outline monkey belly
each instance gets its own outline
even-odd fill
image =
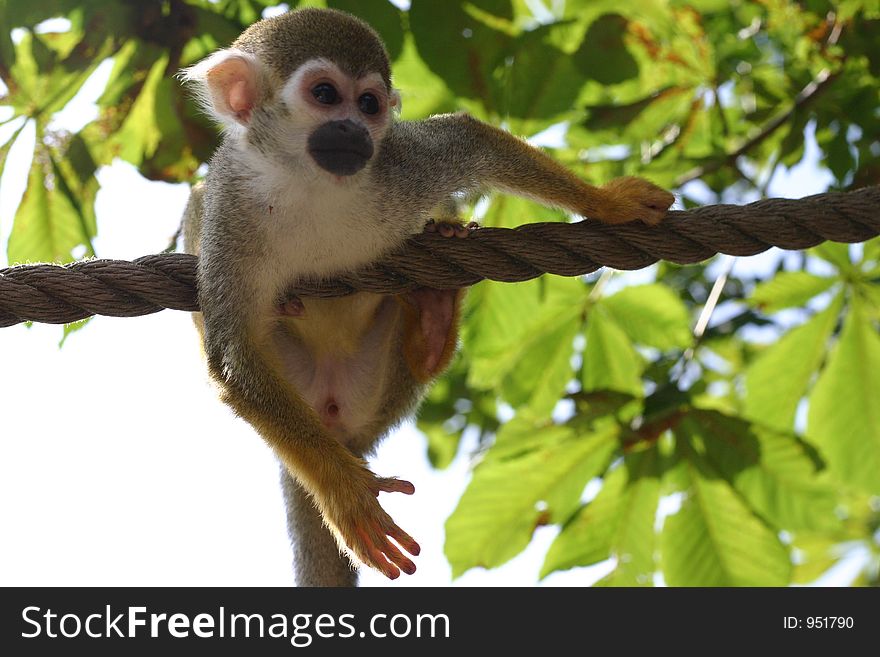
[[[343,444],[355,448],[375,440],[380,430],[384,391],[392,374],[389,369],[394,323],[400,314],[398,305],[390,298],[363,293],[339,299],[304,299],[302,312],[294,316],[280,316],[274,339],[283,377],[313,410],[326,430]]]
[[[346,438],[359,432],[369,421],[374,405],[370,403],[368,395],[358,394],[351,382],[356,375],[350,362],[327,356],[313,359],[314,367],[308,381],[300,381],[300,389],[305,400],[318,416],[325,427],[333,434],[344,442]]]

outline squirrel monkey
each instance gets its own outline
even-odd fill
[[[642,178],[619,178],[600,188],[590,186],[527,142],[464,114],[442,115],[419,121],[396,121],[400,98],[392,86],[388,55],[377,33],[361,20],[340,11],[304,8],[252,24],[232,45],[182,73],[185,80],[195,83],[204,106],[225,128],[224,139],[211,161],[206,181],[194,189],[185,216],[185,250],[199,255],[199,326],[211,375],[219,385],[223,400],[257,430],[281,460],[299,585],[352,585],[357,578],[348,558],[375,568],[391,578],[413,573],[420,546],[390,518],[376,499],[380,492],[414,493],[411,482],[373,474],[362,459],[385,433],[414,411],[430,380],[442,372],[455,352],[461,291],[421,289],[393,297],[362,293],[335,299],[298,299],[285,292],[296,279],[328,277],[373,263],[425,228],[431,212],[457,193],[494,187],[612,224],[638,219],[653,225],[661,220],[675,198]],[[468,231],[446,225],[441,234],[464,236]]]

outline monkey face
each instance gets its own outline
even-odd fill
[[[280,95],[290,110],[291,115],[301,128],[308,128],[305,150],[317,166],[335,176],[353,176],[365,168],[374,155],[374,144],[384,137],[391,119],[392,111],[398,102],[396,95],[388,90],[380,74],[373,72],[356,76],[342,70],[336,65],[324,59],[317,59],[306,63],[293,74]]]
[[[322,57],[308,60],[298,67],[279,86],[271,67],[257,54],[232,48],[217,53],[183,73],[186,80],[200,81],[202,86],[198,93],[202,102],[214,116],[224,124],[230,138],[247,140],[263,155],[277,155],[287,164],[314,166],[315,170],[329,173],[337,180],[356,175],[368,166],[374,155],[375,145],[384,139],[399,103],[399,95],[387,85],[387,72],[356,69],[360,62],[369,62],[369,58],[346,57],[341,64]]]

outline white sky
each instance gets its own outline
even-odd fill
[[[0,328],[0,585],[288,585],[293,583],[276,460],[248,424],[233,417],[210,387],[190,317],[185,313],[166,311],[147,317],[124,319],[98,317],[59,348],[61,327],[42,325]],[[451,573],[442,552],[443,525],[467,484],[469,462],[460,456],[447,471],[436,472],[426,463],[424,438],[409,426],[387,438],[371,466],[378,474],[399,476],[415,483],[415,496],[383,495],[383,507],[423,546],[415,576],[403,576],[392,585],[450,585]],[[125,260],[162,250],[177,227],[189,188],[144,181],[129,164],[118,162],[100,172],[98,256]],[[541,527],[528,550],[503,568],[492,571],[473,570],[453,583],[457,585],[533,585],[556,529]],[[27,173],[33,137],[25,135],[11,154],[0,187],[0,265],[5,265],[5,245]],[[816,145],[811,141],[806,164],[774,181],[773,195],[796,197],[823,191],[829,179],[816,171]],[[57,125],[74,130],[94,116],[94,100],[108,71],[103,67]],[[543,584],[580,586],[591,583],[610,570],[608,563],[550,576]],[[368,571],[362,577],[363,586],[388,584],[383,576]],[[0,144],[9,131],[0,129]]]

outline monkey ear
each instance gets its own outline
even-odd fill
[[[389,95],[389,105],[393,112],[397,114],[401,113],[402,107],[402,100],[399,91],[396,89],[392,89]]]
[[[221,50],[196,65],[183,71],[182,76],[185,82],[195,81],[197,95],[207,112],[228,128],[243,127],[249,124],[253,110],[257,104],[262,90],[262,81],[261,68],[258,59],[250,54],[236,49]]]

